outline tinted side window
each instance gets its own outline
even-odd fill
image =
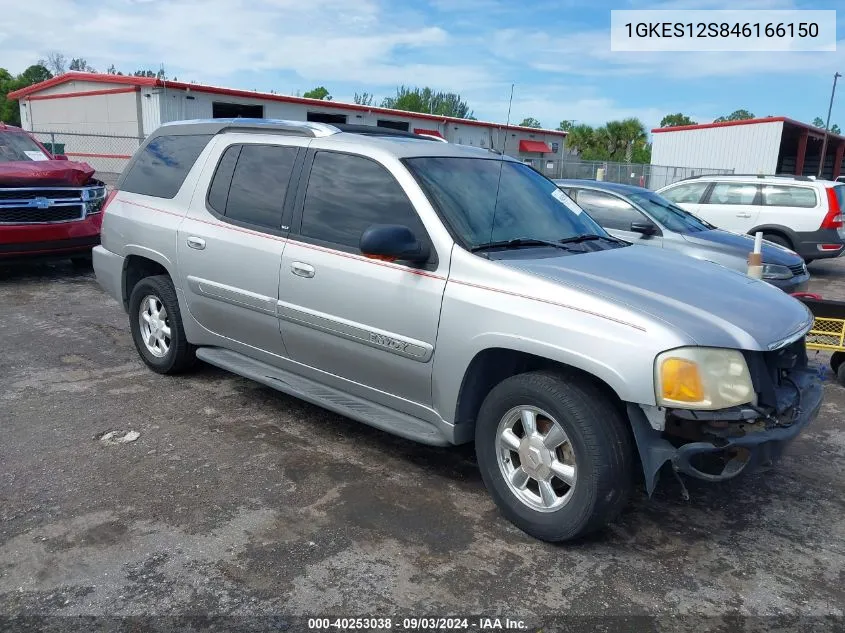
[[[594,219],[603,227],[607,229],[630,231],[632,222],[647,220],[644,216],[625,201],[609,194],[588,190],[579,190],[577,194],[577,203]]]
[[[226,149],[219,162],[211,183],[208,194],[207,201],[210,207],[220,215],[225,215],[226,207],[231,181],[241,148],[241,145],[232,145]]]
[[[693,204],[698,203],[710,183],[697,182],[699,183],[690,183],[678,186],[668,190],[660,194],[665,198],[676,203],[688,203]]]
[[[143,195],[170,199],[176,195],[197,159],[212,137],[211,135],[181,135],[177,136],[161,136],[153,139],[140,152],[120,184],[122,190]]]
[[[798,207],[805,208],[812,208],[817,206],[817,201],[816,192],[812,188],[777,185],[765,185],[762,190],[762,205],[767,206]]]
[[[711,192],[709,199],[709,204],[740,205],[753,205],[757,193],[758,186],[754,184],[732,183],[717,183]]]
[[[299,148],[265,145],[247,145],[242,146],[234,171],[225,210],[225,217],[232,220],[269,228],[280,229],[285,196]]]
[[[425,239],[426,233],[413,206],[398,183],[385,168],[373,161],[362,157],[328,152],[318,152],[315,157],[308,183],[303,211],[301,235],[357,249],[363,232],[372,224],[400,224],[408,226],[421,239]]]

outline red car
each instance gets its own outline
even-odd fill
[[[16,257],[52,255],[67,256],[79,262],[90,258],[91,248],[99,243],[102,209],[106,200],[106,188],[103,182],[93,179],[94,170],[87,164],[68,161],[66,156],[54,156],[40,143],[22,129],[0,123],[0,262]]]

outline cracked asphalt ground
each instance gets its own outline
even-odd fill
[[[728,623],[733,616],[842,616],[845,603],[845,389],[828,379],[822,416],[793,443],[776,469],[721,485],[690,483],[691,501],[683,502],[677,482],[665,477],[652,501],[640,490],[623,516],[605,531],[577,544],[553,546],[529,538],[500,517],[483,486],[470,448],[428,448],[377,431],[206,365],[187,377],[163,377],[147,370],[136,355],[123,309],[99,289],[92,274],[60,262],[16,264],[0,270],[0,615],[221,615],[237,616],[302,615],[480,614],[530,618],[551,615],[703,615]],[[832,298],[845,298],[845,262],[814,263],[812,289]],[[137,442],[107,446],[94,438],[111,430],[140,432]],[[677,629],[683,620],[674,620],[662,628]]]

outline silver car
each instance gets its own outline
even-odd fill
[[[753,249],[754,237],[722,230],[695,216],[654,192],[637,186],[589,180],[560,179],[553,181],[611,234],[636,244],[663,248],[696,258],[717,263],[740,272],[747,272],[747,256]],[[807,290],[810,275],[802,257],[787,248],[765,240],[762,248],[763,268],[763,279],[789,293],[799,292]]]
[[[391,433],[437,446],[473,442],[484,483],[504,515],[528,533],[551,542],[570,539],[602,527],[620,512],[642,475],[651,494],[661,468],[712,481],[729,479],[775,457],[818,414],[823,394],[817,373],[809,369],[804,338],[813,321],[805,305],[769,285],[722,267],[657,249],[636,248],[609,235],[550,181],[522,163],[482,149],[456,146],[405,133],[297,122],[232,119],[163,125],[146,140],[129,163],[104,211],[101,246],[93,252],[98,283],[125,307],[132,339],[144,364],[167,375],[186,371],[199,359]]]

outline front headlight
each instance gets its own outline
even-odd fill
[[[94,214],[100,212],[105,201],[106,193],[105,187],[91,187],[83,190],[82,197],[85,205],[86,215]]]
[[[793,275],[791,271],[787,266],[772,264],[763,264],[763,268],[762,275],[763,279],[767,279],[784,280],[792,278]]]
[[[699,347],[686,347],[664,352],[657,356],[655,363],[655,375],[656,397],[659,406],[687,409],[715,410],[757,401],[747,364],[741,352],[737,350]]]

